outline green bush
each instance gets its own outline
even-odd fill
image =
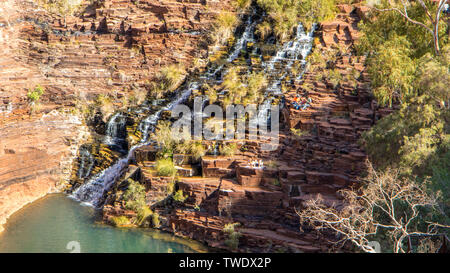
[[[190,149],[189,150],[191,155],[192,155],[195,160],[198,160],[206,154],[206,150],[201,141],[192,141],[190,145]]]
[[[327,71],[326,78],[331,85],[332,85],[333,89],[335,89],[338,87],[342,80],[342,76],[339,70],[338,69],[334,69],[332,70],[325,70]]]
[[[213,87],[209,86],[208,84],[204,84],[202,88],[204,90],[204,94],[208,97],[209,101],[210,104],[214,104],[214,102],[216,102],[218,97],[217,94],[217,90]]]
[[[167,183],[166,190],[167,194],[173,194],[173,193],[175,190],[175,182],[173,181],[171,181]]]
[[[160,227],[160,223],[159,214],[155,212],[152,215],[152,224],[154,228],[158,228]]]
[[[234,6],[242,10],[246,9],[251,5],[252,1],[253,0],[233,0],[232,3]]]
[[[156,162],[156,170],[158,175],[160,176],[164,176],[171,177],[175,176],[177,171],[171,158],[164,158],[162,159],[158,159]]]
[[[228,156],[233,156],[237,153],[238,149],[237,144],[235,143],[227,143],[229,144],[224,144],[219,147],[219,152],[221,155]]]
[[[309,136],[310,134],[310,132],[305,130],[293,128],[290,128],[291,132],[295,137],[300,138],[305,136]]]
[[[150,88],[150,94],[158,99],[164,95],[169,92],[173,92],[183,82],[186,72],[183,66],[174,64],[162,68],[156,76],[155,81],[151,83]]]
[[[176,202],[180,202],[183,203],[187,198],[187,196],[184,196],[183,192],[182,190],[178,190],[173,196],[173,198]]]
[[[124,200],[126,209],[129,209],[137,212],[140,209],[145,206],[146,206],[145,197],[145,187],[138,182],[131,179],[128,179],[129,184],[127,190],[123,193],[122,198]]]
[[[268,80],[263,72],[258,73],[254,72],[248,75],[241,75],[239,67],[232,67],[224,78],[222,83],[221,88],[227,91],[223,100],[222,101],[222,105],[225,107],[232,103],[237,104],[244,104],[242,105],[255,104],[261,102],[263,98],[263,92],[268,84]]]
[[[130,222],[128,218],[124,216],[114,216],[110,218],[111,221],[114,226],[119,227],[126,226],[130,224]]]
[[[115,110],[113,102],[113,98],[110,97],[112,96],[101,94],[100,94],[96,97],[95,101],[95,105],[96,109],[100,111],[103,117],[103,121],[107,122],[108,117],[112,115],[113,114]]]
[[[45,90],[42,86],[38,84],[33,90],[29,90],[27,94],[27,96],[30,102],[34,103],[40,100],[40,97],[44,94]]]
[[[217,17],[214,26],[214,31],[211,32],[211,37],[210,37],[214,43],[219,44],[223,44],[229,39],[232,37],[234,29],[238,23],[238,19],[237,15],[231,12],[222,11]]]
[[[136,222],[135,223],[139,226],[145,226],[150,216],[154,215],[153,214],[152,210],[147,206],[142,206],[144,207],[139,208],[137,212]]]
[[[152,135],[152,139],[154,139],[158,145],[162,148],[163,151],[167,151],[170,157],[176,145],[176,141],[173,136],[172,132],[171,123],[168,121],[159,121],[157,127],[156,127],[154,132]]]
[[[368,60],[368,72],[370,76],[373,92],[378,101],[382,105],[387,105],[392,106],[393,102],[402,102],[414,95],[412,82],[413,82],[415,71],[415,62],[408,56],[411,54],[410,43],[403,37],[393,37],[392,39],[385,42],[376,49],[376,54]]]
[[[237,223],[229,223],[224,226],[223,231],[225,233],[226,237],[225,244],[233,250],[237,249],[239,245],[239,239],[241,236],[241,234],[239,232],[235,231],[235,227],[239,226],[241,224]]]
[[[306,0],[290,1],[268,0],[257,0],[257,4],[263,8],[267,12],[269,21],[275,34],[280,41],[284,41],[292,35],[293,30],[298,24],[300,22],[308,29],[316,22],[320,22],[334,18],[336,13],[336,6],[334,0]]]

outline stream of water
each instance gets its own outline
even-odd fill
[[[71,245],[79,243],[81,252],[98,253],[128,252],[141,253],[162,253],[207,252],[206,248],[194,241],[181,239],[169,234],[150,229],[116,228],[107,225],[101,224],[99,211],[87,206],[80,206],[79,203],[63,194],[51,194],[28,205],[10,217],[5,227],[5,231],[0,234],[0,252],[29,253],[47,253],[51,252],[68,253],[74,250]]]

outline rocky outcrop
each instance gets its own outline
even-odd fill
[[[70,176],[73,160],[77,155],[79,145],[90,135],[88,129],[77,116],[62,113],[55,110],[47,114],[22,121],[0,124],[0,228],[10,215],[25,205],[45,195],[50,192],[59,190]]]
[[[165,0],[156,2],[152,0],[140,1],[109,0],[103,1],[84,1],[79,16],[61,16],[51,15],[31,0],[10,0],[11,6],[8,21],[0,21],[1,43],[4,54],[0,58],[1,71],[0,76],[0,109],[5,111],[9,108],[15,109],[26,106],[26,92],[37,84],[41,85],[47,90],[42,99],[46,105],[57,107],[72,105],[75,98],[92,99],[99,94],[110,94],[120,98],[134,90],[145,89],[154,76],[162,67],[175,63],[183,64],[186,68],[190,67],[195,57],[205,57],[207,53],[205,39],[215,15],[223,9],[229,9],[229,1],[183,1]]]

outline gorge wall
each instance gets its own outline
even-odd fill
[[[275,151],[263,151],[260,144],[267,144],[265,140],[232,140],[239,148],[235,155],[222,156],[213,153],[202,157],[199,164],[188,155],[174,154],[173,160],[178,169],[177,177],[159,177],[154,169],[158,150],[153,147],[145,146],[135,150],[135,160],[115,189],[112,189],[103,212],[105,221],[112,223],[116,216],[124,216],[131,219],[137,215],[133,211],[124,209],[124,201],[116,198],[125,187],[127,178],[133,178],[146,186],[146,202],[161,216],[161,229],[203,242],[212,247],[241,252],[327,252],[334,246],[326,241],[333,238],[334,234],[320,234],[308,227],[301,226],[297,211],[302,209],[307,201],[321,196],[326,205],[342,207],[342,196],[338,190],[358,185],[359,177],[365,169],[366,153],[358,142],[363,132],[367,130],[381,117],[389,113],[390,109],[380,108],[371,95],[369,78],[364,63],[364,57],[355,55],[353,46],[360,36],[357,26],[367,9],[363,5],[338,5],[339,13],[334,20],[321,23],[313,38],[314,44],[313,54],[321,57],[325,64],[318,68],[311,57],[301,78],[285,65],[292,57],[291,52],[278,51],[271,55],[259,54],[255,48],[264,47],[256,41],[246,42],[238,58],[225,65],[244,67],[246,71],[263,71],[263,61],[276,59],[272,64],[275,68],[267,74],[270,84],[284,78],[279,87],[284,84],[283,96],[285,101],[281,114],[282,125],[279,135],[280,144]],[[240,235],[237,249],[228,244],[230,238],[225,229],[234,223]],[[168,185],[174,182],[187,198],[182,202],[171,199]],[[297,110],[294,103],[297,96],[308,97],[311,106]],[[248,162],[255,159],[263,160],[265,168],[253,168]],[[305,49],[309,43],[303,42],[298,48]],[[287,48],[295,46],[292,41],[285,44]],[[203,141],[204,145],[209,147],[215,144]],[[309,40],[306,34],[301,39]]]
[[[50,13],[36,1],[26,0],[8,0],[0,2],[0,47],[2,51],[0,58],[0,225],[4,224],[8,216],[26,204],[56,189],[61,182],[68,179],[73,158],[77,156],[78,147],[88,139],[93,132],[86,125],[78,112],[72,110],[78,100],[89,104],[101,94],[108,94],[117,99],[114,103],[138,90],[144,90],[160,68],[175,63],[182,63],[188,68],[192,66],[194,58],[205,57],[208,51],[204,41],[216,15],[223,9],[231,10],[229,1],[203,0],[152,0],[128,1],[124,0],[82,1],[80,11],[74,16],[62,16]],[[37,107],[31,109],[27,93],[40,84],[45,90]]]

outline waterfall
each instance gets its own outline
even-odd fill
[[[246,25],[245,29],[242,35],[238,40],[235,45],[235,49],[234,50],[230,55],[227,60],[229,63],[235,60],[239,55],[241,51],[246,45],[249,41],[250,42],[254,41],[254,30],[257,23],[257,21],[253,21],[253,17],[256,12],[257,11],[253,10],[252,14],[248,16],[247,20],[245,25]]]
[[[126,116],[125,116],[120,112],[118,112],[111,117],[107,124],[105,134],[105,138],[104,143],[108,145],[117,145],[121,143],[119,142],[123,142],[126,137]]]
[[[126,169],[130,160],[133,156],[135,149],[152,143],[148,140],[150,131],[154,128],[159,118],[160,114],[163,110],[172,110],[177,105],[186,100],[190,95],[194,89],[198,88],[198,84],[194,82],[179,95],[162,109],[144,119],[141,124],[140,128],[143,128],[142,133],[144,137],[142,141],[131,148],[126,156],[126,157],[120,159],[113,165],[94,176],[72,193],[71,197],[80,201],[84,204],[96,207],[101,207],[104,201],[103,199],[105,195],[111,188],[117,180],[122,176]]]
[[[87,148],[85,147],[81,147],[80,150],[80,164],[78,169],[77,176],[79,178],[85,178],[89,176],[91,172],[94,165],[94,158]]]
[[[270,61],[262,66],[265,66],[264,71],[267,74],[274,73],[276,63],[282,64],[282,68],[283,74],[270,84],[266,91],[265,97],[267,97],[271,94],[282,94],[281,85],[288,74],[290,69],[295,61],[301,60],[302,70],[297,79],[300,79],[304,72],[304,67],[306,63],[306,59],[312,49],[313,35],[317,24],[313,24],[310,32],[306,33],[301,22],[297,27],[296,35],[293,40],[286,42]],[[260,107],[258,111],[258,124],[264,124],[270,119],[271,115],[270,109],[272,100],[270,99],[266,99]]]
[[[253,18],[257,11],[253,9],[252,14],[248,15],[248,17],[244,24],[245,26],[244,31],[240,38],[237,41],[234,46],[234,50],[230,53],[226,61],[229,63],[233,62],[240,54],[242,49],[246,46],[248,42],[254,42],[254,34],[255,28],[258,22],[259,21],[253,21]],[[206,77],[202,77],[208,79],[217,78],[219,72],[223,71],[225,65],[223,63],[213,71],[209,71],[206,73]],[[223,75],[220,76],[223,77]]]
[[[300,60],[303,68],[306,63],[306,59],[312,49],[313,35],[317,24],[313,24],[310,32],[306,33],[304,29],[302,24],[300,23],[297,27],[296,35],[294,39],[285,43],[282,47],[276,54],[268,63],[264,64],[266,73],[273,73],[275,69],[275,63],[285,63],[284,68],[284,72],[282,76],[277,78],[277,80],[272,83],[267,90],[271,93],[276,94],[281,94],[281,84],[288,74],[289,69],[291,68],[295,61]],[[303,74],[303,70],[297,78],[300,79]]]

